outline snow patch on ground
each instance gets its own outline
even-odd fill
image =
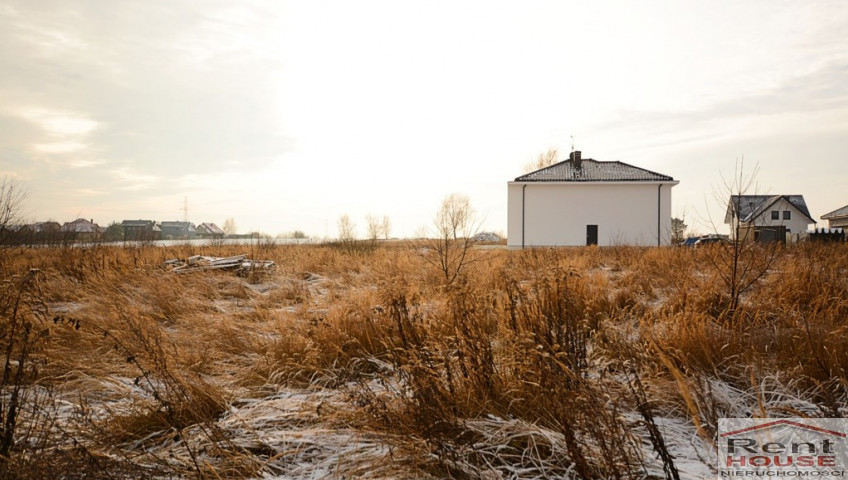
[[[232,435],[235,445],[255,453],[265,461],[262,478],[268,480],[306,479],[356,477],[381,478],[381,472],[391,465],[391,448],[377,435],[360,431],[323,417],[329,411],[350,408],[339,391],[321,390],[286,390],[262,399],[253,399],[240,402],[219,422],[219,426]],[[388,472],[386,478],[392,478]]]

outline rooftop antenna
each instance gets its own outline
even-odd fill
[[[182,210],[184,215],[183,217],[183,221],[187,222],[188,220],[188,207],[187,196],[185,196],[184,199]]]
[[[571,135],[571,152],[573,153],[575,150],[575,146],[574,135]]]

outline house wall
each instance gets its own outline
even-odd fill
[[[159,232],[154,232],[152,224],[147,226],[127,226],[123,227],[124,237],[124,241],[141,241],[156,240]]]
[[[789,202],[784,199],[781,199],[770,207],[762,214],[749,223],[756,227],[783,225],[788,229],[788,235],[793,236],[808,230],[810,225],[809,220],[804,214]],[[791,212],[791,220],[783,220],[783,212],[787,210]],[[771,211],[778,211],[780,220],[771,220]],[[735,237],[735,232],[731,232],[731,234]]]
[[[195,227],[185,222],[163,222],[160,224],[161,234],[161,238],[166,239],[178,239],[195,238],[196,234]]]
[[[522,246],[522,190],[523,194],[523,246],[573,246],[586,245],[586,225],[598,225],[598,242],[599,246],[620,245],[657,245],[657,204],[659,183],[606,182],[601,183],[547,182],[509,182],[508,187],[508,246]],[[669,182],[660,186],[660,244],[670,246],[671,188],[678,182]]]
[[[848,217],[842,217],[844,218],[829,219],[828,222],[828,228],[844,228],[848,227]]]

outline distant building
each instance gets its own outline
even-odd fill
[[[797,241],[801,232],[806,232],[809,225],[816,223],[809,211],[802,195],[732,195],[728,203],[724,224],[729,224],[732,238],[745,241],[756,241],[765,243],[776,242]]]
[[[58,242],[61,239],[62,225],[55,221],[47,221],[43,222],[38,222],[31,225],[32,243],[39,244],[53,244]]]
[[[508,183],[508,246],[651,245],[671,245],[671,188],[680,183],[669,176],[616,161],[600,161],[582,158],[580,150],[571,153],[569,159],[521,176]]]
[[[45,221],[25,225],[9,226],[0,236],[2,239],[0,243],[23,244],[41,245],[48,244],[59,243],[63,237],[61,224],[54,221]]]
[[[196,232],[197,236],[201,237],[210,238],[222,238],[225,236],[225,232],[219,227],[215,224],[210,222],[208,223],[202,223],[196,227]]]
[[[170,239],[174,240],[179,239],[191,239],[196,237],[196,231],[195,227],[192,223],[185,221],[164,221],[160,223],[161,233],[161,239]]]
[[[65,240],[86,242],[97,241],[105,230],[92,220],[88,220],[80,218],[62,225],[61,230],[63,236]]]
[[[62,230],[62,226],[58,222],[52,221],[47,221],[45,222],[37,222],[29,226],[30,230],[34,233],[54,234],[58,234]]]
[[[161,239],[162,235],[161,228],[152,220],[123,220],[121,224],[124,241],[149,241]]]
[[[824,215],[820,218],[828,221],[828,228],[848,228],[848,205],[828,213]]]

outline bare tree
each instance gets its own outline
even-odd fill
[[[388,240],[391,229],[391,225],[389,217],[383,214],[382,219],[370,214],[369,213],[366,217],[366,221],[367,237],[370,242],[372,247],[376,245],[376,241],[380,238]]]
[[[389,239],[391,230],[391,224],[390,220],[388,216],[384,215],[382,218],[381,227],[381,233],[384,239],[387,240]]]
[[[234,218],[230,217],[225,220],[223,224],[222,229],[227,235],[233,235],[237,233],[237,226]]]
[[[722,176],[722,187],[715,193],[716,201],[727,206],[727,216],[730,221],[730,227],[733,233],[730,241],[718,243],[707,248],[706,259],[725,286],[728,297],[727,313],[732,319],[740,304],[741,296],[766,275],[774,263],[780,250],[777,243],[765,244],[755,241],[752,236],[746,235],[741,239],[739,233],[743,219],[741,202],[745,195],[754,187],[758,170],[756,166],[750,174],[745,174],[743,161],[738,161],[732,178],[728,179]]]
[[[338,236],[338,245],[349,253],[353,253],[357,251],[357,243],[356,226],[348,214],[344,214],[337,220]]]
[[[370,214],[366,215],[367,233],[368,239],[374,242],[379,238],[381,226],[378,218]]]
[[[475,243],[474,237],[479,231],[480,223],[468,197],[462,194],[454,193],[444,199],[441,206],[434,219],[434,231],[431,238],[425,240],[424,259],[441,270],[444,276],[446,284],[450,284],[457,279],[467,265],[477,259],[471,250]]]
[[[23,216],[23,208],[27,193],[25,189],[15,180],[9,177],[4,177],[0,182],[0,243],[6,243],[10,236],[14,234],[14,229],[22,224]]]
[[[356,241],[356,226],[353,222],[348,214],[343,214],[339,219],[337,223],[338,233],[338,239],[343,242],[348,241]]]
[[[550,148],[545,153],[541,153],[534,161],[527,163],[524,167],[524,173],[529,173],[552,165],[558,162],[558,150],[555,148]]]

